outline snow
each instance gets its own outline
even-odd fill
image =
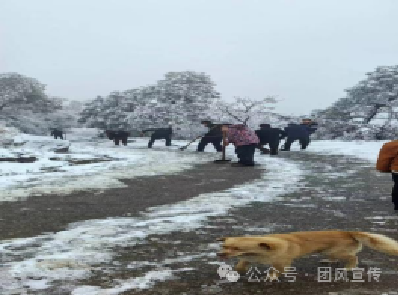
[[[376,117],[372,119],[369,123],[371,125],[382,126],[389,120],[386,118],[382,118]]]
[[[0,121],[0,138],[1,140],[8,139],[6,140],[11,139],[16,136],[20,133],[15,127],[10,127],[6,126],[6,122],[4,121]],[[1,145],[1,141],[0,143]]]
[[[305,152],[314,152],[323,154],[334,155],[342,155],[360,158],[370,162],[375,163],[379,154],[380,149],[384,143],[388,142],[388,140],[380,141],[348,141],[322,140],[319,141],[313,140],[310,145]],[[293,146],[296,147],[296,145]]]
[[[9,269],[5,273],[8,279],[12,278],[21,279],[21,283],[25,285],[29,279],[35,278],[47,281],[40,286],[51,286],[54,281],[61,280],[64,284],[68,284],[72,293],[83,294],[87,292],[99,294],[108,293],[120,293],[129,289],[138,288],[138,281],[151,285],[147,280],[149,276],[145,276],[115,284],[113,288],[104,290],[96,287],[82,287],[77,284],[76,280],[88,278],[91,272],[88,268],[114,260],[113,248],[140,244],[154,234],[167,234],[174,231],[193,231],[206,224],[209,217],[220,217],[227,214],[230,209],[243,206],[256,201],[272,201],[279,198],[279,196],[302,185],[299,181],[302,175],[301,165],[278,158],[269,158],[257,155],[257,161],[268,168],[261,179],[220,192],[200,195],[191,199],[177,203],[148,208],[141,216],[129,218],[112,218],[101,220],[91,220],[70,224],[67,230],[25,239],[16,239],[0,242],[0,249]],[[11,284],[3,284],[7,293],[26,293],[26,287],[16,285],[16,281]],[[232,153],[231,147],[228,153]]]
[[[85,141],[89,139],[93,139],[91,140],[97,139],[99,134],[102,131],[96,128],[70,128],[66,133],[66,138],[68,139],[72,136],[71,141],[75,142],[79,141],[80,142]]]
[[[98,286],[83,286],[75,289],[70,293],[73,295],[116,295],[124,292],[128,290],[137,289],[145,289],[150,287],[157,281],[161,281],[173,278],[173,271],[179,271],[183,269],[172,270],[170,269],[158,269],[156,270],[147,272],[144,276],[130,279],[126,280],[121,280],[117,279],[113,281],[116,285],[112,288],[104,289]]]
[[[305,172],[302,162],[256,154],[256,161],[267,169],[260,179],[219,192],[203,194],[181,202],[149,208],[136,217],[120,217],[97,220],[89,220],[70,224],[66,230],[28,238],[5,240],[0,242],[0,250],[4,264],[1,268],[0,286],[5,294],[25,294],[29,291],[40,292],[53,286],[60,280],[63,284],[63,289],[67,289],[71,294],[118,294],[133,289],[138,290],[151,287],[155,282],[172,278],[175,271],[165,268],[161,262],[154,270],[153,263],[148,264],[153,268],[142,276],[126,279],[115,279],[110,288],[102,288],[95,286],[82,286],[78,282],[91,276],[91,270],[105,263],[112,263],[115,256],[114,251],[119,247],[141,245],[155,235],[168,234],[175,231],[192,231],[206,225],[210,217],[218,218],[226,216],[231,209],[244,206],[252,202],[273,201],[303,185],[299,182]],[[163,142],[157,141],[154,150],[146,149],[146,139],[139,139],[125,147],[115,147],[111,141],[97,142],[73,142],[70,146],[70,153],[62,155],[62,161],[48,161],[49,156],[54,156],[54,153],[33,144],[43,141],[34,137],[27,137],[26,152],[39,156],[39,161],[32,164],[21,164],[15,163],[3,170],[13,175],[0,175],[0,182],[6,181],[7,187],[2,184],[0,190],[3,195],[7,190],[9,200],[23,194],[54,192],[63,193],[78,189],[98,189],[123,186],[117,179],[145,175],[168,174],[185,170],[194,165],[215,159],[220,154],[212,153],[199,154],[193,153],[197,144],[192,145],[186,153],[179,152],[177,147],[165,147]],[[374,163],[381,146],[384,142],[373,142],[313,141],[305,153],[318,152],[316,153],[358,157]],[[96,159],[99,155],[117,158],[113,161],[75,166],[67,166],[69,158],[82,159]],[[43,172],[38,169],[48,168],[50,163],[57,168],[57,172]],[[233,156],[233,149],[230,145],[227,152],[228,156]],[[131,269],[145,264],[132,262]],[[21,168],[28,168],[32,165],[31,172],[24,172]],[[12,153],[12,149],[3,151],[3,154]],[[292,150],[299,150],[298,146],[294,145]],[[213,151],[210,145],[206,150]],[[339,200],[343,197],[332,197]],[[174,141],[182,145],[186,143]],[[23,188],[18,192],[17,187]],[[37,180],[31,181],[34,176]],[[170,262],[175,259],[166,259]]]
[[[146,149],[148,138],[134,138],[132,143],[128,143],[128,146],[116,146],[109,140],[96,140],[97,129],[78,130],[69,134],[74,139],[85,139],[92,137],[92,141],[77,141],[55,140],[47,136],[33,136],[25,134],[21,134],[14,137],[14,142],[23,143],[23,145],[0,148],[0,157],[34,156],[39,159],[33,163],[22,163],[0,162],[0,201],[12,201],[30,196],[49,194],[68,194],[77,190],[103,190],[112,187],[126,187],[119,179],[165,174],[172,174],[189,168],[196,164],[208,162],[219,157],[217,153],[205,154],[189,154],[195,150],[197,143],[192,144],[184,154],[177,147],[185,145],[186,141],[174,141],[175,146],[165,147],[163,141],[156,141],[153,150]],[[386,141],[342,141],[327,140],[323,141],[313,141],[305,152],[348,155],[375,162],[381,147]],[[65,154],[54,153],[55,148],[69,147],[69,152]],[[213,148],[209,145],[205,151],[212,152]],[[294,143],[293,150],[299,150],[298,146]],[[227,152],[234,155],[230,147]],[[88,164],[76,164],[80,162],[85,162]]]
[[[157,141],[151,150],[147,148],[148,138],[138,138],[127,146],[116,146],[109,139],[103,140],[80,142],[71,142],[63,140],[55,140],[49,137],[33,136],[24,134],[17,137],[24,140],[25,144],[21,147],[0,148],[0,157],[10,157],[20,155],[38,157],[37,161],[33,163],[22,163],[0,162],[0,201],[13,201],[24,197],[47,194],[68,194],[77,190],[102,190],[114,187],[126,187],[119,179],[126,179],[138,176],[148,176],[166,174],[172,174],[190,168],[196,164],[207,162],[217,158],[217,153],[197,155],[191,152],[195,151],[196,144],[191,145],[185,153],[179,152],[178,147],[188,143],[184,141],[173,141],[176,146],[166,147],[164,141]],[[65,154],[59,154],[54,152],[55,147],[69,146],[69,152]],[[95,161],[95,163],[81,164],[76,164],[76,161],[90,162]],[[209,146],[206,151],[213,151]],[[56,162],[50,158],[57,158]]]

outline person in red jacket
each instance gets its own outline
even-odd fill
[[[255,166],[254,160],[254,156],[256,147],[259,142],[259,138],[257,136],[255,132],[245,125],[240,124],[238,125],[232,125],[228,126],[227,136],[227,140],[226,140],[225,145],[229,145],[229,143],[233,143],[235,147],[235,151],[239,160],[237,164],[233,164],[233,166]]]
[[[392,191],[392,202],[394,203],[394,207],[397,212],[398,208],[398,140],[394,140],[383,145],[380,151],[377,162],[376,167],[377,171],[383,172],[392,173],[392,178],[394,185]]]

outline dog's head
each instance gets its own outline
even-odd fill
[[[267,258],[272,257],[282,245],[282,241],[276,238],[260,237],[229,237],[217,239],[222,242],[223,242],[221,251],[216,254],[222,258],[240,257],[238,258],[260,258],[258,257]]]

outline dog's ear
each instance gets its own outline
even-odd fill
[[[226,239],[226,237],[220,237],[222,238],[218,238],[215,240],[220,241],[225,241]]]
[[[259,247],[264,248],[262,249],[270,250],[272,248],[270,244],[262,242],[260,244],[259,242]]]

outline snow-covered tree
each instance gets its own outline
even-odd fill
[[[219,95],[214,89],[215,84],[211,81],[210,77],[203,73],[199,73],[190,71],[184,72],[170,72],[166,74],[164,79],[157,82],[156,84],[136,89],[128,90],[124,92],[114,92],[106,97],[99,97],[87,104],[81,114],[80,122],[85,123],[90,127],[95,127],[103,129],[121,129],[135,131],[151,128],[166,127],[170,124],[172,124],[177,137],[191,137],[195,132],[195,127],[199,126],[199,121],[207,114],[211,104]]]
[[[397,115],[398,93],[398,71],[397,66],[385,66],[377,67],[375,71],[367,73],[367,78],[361,81],[353,87],[346,90],[346,97],[340,99],[330,107],[324,110],[318,110],[313,112],[311,116],[317,120],[319,124],[319,128],[315,135],[319,138],[326,139],[390,139],[397,138],[397,132],[398,122]]]
[[[59,101],[50,99],[45,93],[45,85],[39,82],[38,80],[21,75],[17,73],[2,73],[0,76],[0,111],[4,112],[18,109],[29,110],[42,113],[51,112],[57,109],[61,108]]]
[[[84,103],[80,101],[74,100],[65,100],[63,104],[62,112],[63,111],[67,116],[68,114],[68,119],[69,123],[68,126],[72,128],[77,128],[81,126],[78,122],[78,120],[82,111],[84,107]]]
[[[76,101],[70,101],[66,99],[62,98],[53,98],[53,100],[58,100],[61,104],[62,108],[50,113],[45,115],[44,120],[47,122],[50,129],[59,129],[65,131],[69,131],[71,128],[79,126],[77,121],[80,112],[83,106],[80,102]]]
[[[150,99],[145,107],[148,111],[142,114],[140,121],[136,124],[141,127],[167,126],[169,123],[173,125],[175,133],[175,137],[186,138],[197,136],[199,128],[199,122],[211,112],[210,107],[215,100],[219,97],[219,93],[214,90],[215,84],[211,81],[210,77],[203,73],[187,71],[185,72],[170,72],[165,75],[165,79],[159,81],[148,97]],[[148,115],[148,119],[143,119]]]
[[[237,123],[247,124],[250,127],[254,129],[258,128],[259,124],[264,123],[269,123],[272,125],[276,125],[280,120],[278,115],[271,111],[275,109],[274,105],[278,102],[275,98],[267,97],[261,100],[255,100],[247,98],[235,97],[234,102],[230,102],[219,100],[215,102],[212,108],[215,112],[212,119],[220,122]]]
[[[34,134],[47,134],[51,125],[52,119],[62,108],[62,99],[48,96],[45,92],[45,85],[35,79],[24,76],[17,73],[4,73],[0,75],[0,119],[9,126],[16,127],[22,132]]]

